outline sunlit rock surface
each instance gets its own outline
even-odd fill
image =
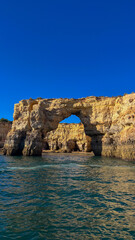
[[[91,151],[91,138],[85,134],[84,129],[84,127],[82,123],[78,124],[73,124],[75,123],[70,124],[64,123],[60,123],[57,129],[49,132],[47,133],[45,138],[44,141],[43,149],[47,150],[63,152],[70,152],[74,151],[89,152]]]
[[[8,155],[40,155],[42,152],[42,143],[46,133],[57,128],[59,123],[66,118],[73,114],[79,117],[84,126],[86,135],[91,136],[91,148],[95,155],[99,155],[113,157],[119,157],[124,159],[135,160],[135,93],[114,97],[89,97],[78,99],[69,99],[65,98],[55,99],[35,99],[23,100],[14,106],[14,119],[11,131],[9,133],[5,142],[4,149],[4,153]]]

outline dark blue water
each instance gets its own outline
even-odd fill
[[[131,162],[115,159],[92,157],[85,155],[52,154],[41,157],[6,157],[0,156],[0,240],[5,239],[26,239],[24,240],[51,239],[53,240],[57,239],[64,240],[68,239],[79,240],[96,239],[94,240],[102,239],[106,240],[111,239],[122,239],[130,240],[135,239],[135,162]]]

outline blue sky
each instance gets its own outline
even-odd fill
[[[0,116],[12,120],[14,103],[18,102],[22,99],[35,98],[39,97],[46,98],[72,97],[77,98],[89,96],[93,95],[98,96],[114,96],[135,91],[135,16],[134,12],[135,8],[135,1],[115,0],[111,1],[105,0],[87,0],[79,1],[72,0],[65,1],[61,0],[19,0],[6,0],[0,2],[0,85],[1,89],[0,96]]]

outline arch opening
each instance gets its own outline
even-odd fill
[[[72,123],[76,124],[81,123],[81,122],[80,118],[75,115],[76,114],[71,114],[71,115],[60,122],[61,123],[66,123],[71,124]]]
[[[84,126],[80,119],[80,118],[73,114],[71,114],[71,116],[66,118],[59,123],[57,129],[55,130],[53,130],[47,133],[43,141],[46,143],[42,145],[44,146],[43,151],[44,152],[48,151],[51,152],[69,152],[67,153],[74,152],[89,152],[93,153],[91,147],[91,138],[88,136],[86,134],[84,130]]]

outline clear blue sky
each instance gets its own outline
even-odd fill
[[[0,3],[0,95],[0,116],[12,120],[13,110],[14,103],[18,102],[22,99],[35,98],[39,97],[46,98],[72,97],[77,98],[94,95],[99,96],[112,96],[121,95],[135,91],[135,0],[115,0],[111,1],[105,0],[85,0],[81,1],[69,0],[68,1],[60,0],[1,0]]]

